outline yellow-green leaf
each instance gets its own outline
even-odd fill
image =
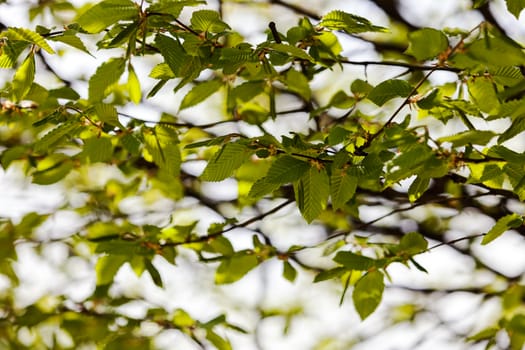
[[[107,90],[113,84],[117,83],[124,71],[125,65],[125,60],[122,58],[113,58],[101,64],[96,71],[91,77],[89,81],[89,86],[88,93],[90,102],[97,102],[102,100],[106,96]]]
[[[34,79],[35,73],[35,63],[34,54],[30,53],[19,68],[17,70],[13,78],[13,83],[12,81],[14,98],[17,102],[21,100],[26,96],[30,89]]]
[[[301,177],[294,185],[295,196],[298,207],[306,221],[309,223],[319,216],[326,207],[328,198],[330,193],[329,183],[329,179],[325,169],[318,169],[314,166],[311,166],[309,170],[301,176]]]
[[[83,29],[90,33],[98,33],[121,20],[132,20],[138,18],[139,8],[132,0],[105,0],[95,5],[78,17],[77,21]]]
[[[141,100],[142,96],[142,94],[139,80],[131,63],[128,67],[128,80],[127,84],[129,96],[131,101],[136,104],[139,104]]]
[[[523,217],[518,214],[514,213],[501,217],[496,223],[487,233],[483,239],[481,244],[483,245],[487,244],[491,242],[500,236],[505,232],[510,229],[520,227],[523,223]]]
[[[214,93],[218,91],[223,85],[222,81],[216,79],[201,83],[193,87],[186,95],[183,99],[180,106],[180,110],[194,106],[203,101]]]
[[[378,271],[372,271],[360,278],[356,284],[352,296],[353,302],[356,309],[362,320],[366,319],[377,308],[381,301],[385,285],[384,284],[384,277],[382,273]]]
[[[45,39],[39,34],[26,28],[21,28],[11,27],[4,33],[7,38],[13,40],[24,41],[32,43],[40,47],[50,54],[54,54],[55,52],[49,45]]]

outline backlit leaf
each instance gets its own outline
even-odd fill
[[[353,292],[352,297],[355,308],[362,320],[366,319],[380,304],[385,285],[384,284],[384,277],[382,273],[378,271],[372,271],[363,276],[356,284]]]
[[[337,209],[342,208],[348,200],[349,200],[353,197],[357,188],[358,178],[350,173],[344,169],[337,169],[333,171],[330,180],[330,192],[333,209]]]
[[[16,40],[29,42],[36,45],[40,47],[50,54],[54,54],[55,52],[41,35],[26,28],[22,28],[10,27],[4,34],[6,37],[12,40]]]
[[[125,68],[125,60],[122,58],[113,58],[101,64],[96,71],[91,77],[89,81],[89,86],[88,93],[90,102],[97,102],[102,100],[107,94],[106,90],[112,85],[118,82],[119,79],[123,73]]]
[[[352,34],[366,32],[383,32],[387,30],[385,28],[373,25],[368,19],[355,15],[338,10],[334,10],[323,16],[319,24],[320,25],[329,29],[336,30],[341,30],[347,33]]]
[[[256,255],[248,251],[244,252],[239,252],[235,254],[230,258],[227,258],[222,261],[216,271],[215,278],[215,283],[219,284],[223,284],[232,283],[237,281],[243,277],[250,271],[258,265],[259,263]]]
[[[333,260],[348,269],[353,270],[367,271],[368,270],[376,265],[376,261],[375,260],[365,256],[356,254],[352,252],[348,251],[341,251],[336,254]]]
[[[409,83],[404,80],[396,79],[391,79],[393,80],[388,80],[381,83],[372,89],[368,95],[367,98],[376,104],[376,105],[381,106],[391,99],[398,97],[408,97],[413,89]]]
[[[499,219],[496,223],[487,233],[483,239],[481,244],[484,245],[489,243],[494,240],[500,236],[506,231],[510,229],[520,227],[523,223],[523,217],[515,213],[504,216]]]
[[[413,55],[418,60],[423,60],[430,59],[435,57],[448,48],[448,39],[442,31],[430,28],[425,28],[411,32],[408,36],[409,46],[406,53]]]
[[[525,7],[525,0],[505,0],[507,7],[508,11],[511,13],[518,19],[520,18],[520,14]]]
[[[221,181],[231,176],[236,169],[237,169],[249,158],[253,151],[241,143],[235,142],[237,143],[227,143],[218,151],[214,155],[209,161],[200,178],[205,181]]]
[[[270,183],[280,184],[284,184],[292,182],[298,180],[304,174],[308,171],[310,167],[309,163],[298,159],[292,156],[287,155],[283,155],[275,160],[270,167],[266,176],[266,181]]]
[[[78,17],[77,21],[83,29],[90,33],[97,33],[122,20],[133,20],[138,18],[139,10],[138,6],[132,0],[104,0],[95,5]]]
[[[309,223],[316,219],[326,207],[330,192],[328,175],[324,169],[318,169],[314,166],[311,166],[307,172],[302,175],[300,179],[296,182],[294,184],[295,197],[300,211],[304,218]]]
[[[34,79],[35,75],[35,61],[34,56],[31,52],[17,70],[13,78],[13,91],[16,102],[22,100],[28,93],[30,89]]]
[[[206,81],[207,82],[200,83],[192,88],[185,96],[182,101],[180,106],[180,110],[191,107],[203,101],[210,96],[219,90],[223,86],[223,82],[217,79]]]

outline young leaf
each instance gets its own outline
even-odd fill
[[[500,236],[506,231],[512,228],[516,228],[522,225],[524,220],[522,216],[515,213],[501,217],[496,223],[487,233],[483,239],[481,243],[482,245],[486,245]]]
[[[199,84],[193,87],[186,95],[183,99],[180,106],[180,110],[194,106],[203,101],[217,91],[223,86],[223,82],[217,79],[207,81]]]
[[[235,253],[231,258],[223,259],[216,271],[215,278],[215,283],[220,284],[224,284],[236,282],[259,264],[257,257],[253,253],[246,251]]]
[[[180,14],[184,7],[189,6],[195,6],[199,5],[206,4],[206,1],[190,0],[161,0],[151,4],[147,11],[149,13],[158,13],[167,14],[171,15],[178,18]]]
[[[97,286],[110,284],[113,280],[114,277],[120,268],[126,261],[128,257],[124,255],[106,255],[99,258],[96,265]]]
[[[132,0],[104,0],[95,5],[82,14],[77,20],[78,24],[89,33],[98,33],[121,20],[133,20],[138,18],[139,8]]]
[[[356,254],[349,251],[341,251],[336,254],[333,260],[338,263],[342,265],[346,268],[352,270],[366,271],[375,266],[376,262],[374,259],[361,255]]]
[[[352,296],[353,302],[356,309],[362,320],[366,319],[377,308],[381,301],[385,285],[384,284],[384,277],[382,273],[378,271],[372,271],[360,278],[356,284]]]
[[[329,179],[325,169],[318,169],[314,166],[310,166],[309,170],[296,182],[294,184],[295,198],[300,211],[304,218],[309,223],[319,216],[326,206],[330,192],[329,183]]]
[[[49,37],[49,40],[61,42],[84,52],[90,55],[92,55],[91,54],[86,47],[80,38],[76,36],[74,31],[70,30],[66,30],[65,32],[60,35],[52,36]]]
[[[99,120],[112,126],[116,126],[123,130],[126,128],[119,122],[118,115],[116,108],[111,104],[97,103],[94,108],[94,112],[99,119]]]
[[[138,104],[140,103],[142,96],[142,94],[139,80],[132,65],[130,63],[128,66],[128,79],[127,86],[130,99],[133,103]]]
[[[294,69],[290,69],[286,74],[285,79],[285,83],[290,91],[294,92],[298,94],[307,101],[309,101],[311,96],[311,92],[308,80],[303,74],[299,72]]]
[[[520,14],[525,7],[525,1],[523,0],[505,0],[508,11],[513,14],[516,18],[517,19],[519,19],[520,15]]]
[[[433,58],[448,48],[448,39],[442,31],[430,28],[425,28],[411,32],[408,36],[409,46],[406,53],[413,55],[416,59],[420,61]]]
[[[106,95],[106,90],[112,85],[118,82],[119,79],[123,73],[125,68],[125,60],[122,58],[113,58],[101,64],[97,69],[95,73],[90,77],[88,92],[90,102],[100,102]]]
[[[249,158],[253,151],[241,143],[236,142],[234,143],[227,143],[218,151],[215,154],[209,161],[200,178],[205,181],[221,181],[231,176],[236,169],[238,168]]]
[[[373,25],[371,23],[368,19],[341,11],[337,10],[334,10],[323,16],[319,24],[319,25],[329,29],[336,30],[341,30],[347,32],[345,33],[353,34],[365,32],[382,32],[386,31],[386,28],[381,27]]]
[[[430,182],[430,179],[426,177],[417,176],[410,186],[408,192],[409,197],[409,201],[413,203],[414,202],[421,197],[421,196],[427,189]]]
[[[191,20],[192,29],[199,31],[206,32],[218,33],[230,29],[229,25],[221,20],[218,12],[211,10],[201,10],[193,12]]]
[[[288,155],[283,155],[275,160],[269,169],[265,179],[269,183],[280,184],[284,184],[296,181],[308,171],[310,167],[309,163],[298,159],[292,156]]]
[[[278,52],[287,54],[288,55],[305,60],[307,60],[314,63],[314,59],[307,53],[303,50],[297,47],[288,44],[276,43],[271,43],[266,46]]]
[[[157,125],[154,129],[144,129],[143,132],[145,151],[150,155],[152,161],[162,169],[166,170],[171,175],[178,176],[180,172],[181,156],[179,148],[175,141],[163,136],[163,130],[161,125]]]
[[[54,54],[55,52],[41,35],[26,28],[22,28],[10,27],[4,34],[6,37],[12,40],[24,41],[29,42],[36,45],[40,47],[50,54]]]
[[[500,102],[496,94],[495,88],[492,82],[487,78],[481,77],[477,77],[479,78],[469,80],[467,84],[470,93],[475,103],[479,108],[483,112],[490,114],[497,114],[499,110],[500,106]]]
[[[344,169],[337,169],[332,171],[332,174],[330,180],[330,192],[332,203],[333,208],[336,209],[342,208],[354,195],[357,188],[358,178],[354,176]]]
[[[89,163],[102,162],[111,161],[113,152],[113,147],[111,142],[109,138],[105,137],[93,137],[85,140],[83,149],[82,153],[82,157]]]
[[[13,78],[13,92],[15,101],[20,101],[26,96],[30,89],[34,79],[35,73],[35,63],[34,54],[30,53],[28,56],[17,70]]]
[[[294,282],[297,276],[297,271],[288,261],[284,261],[283,264],[283,277],[287,279],[288,281],[293,282]]]
[[[188,56],[181,44],[177,41],[167,36],[163,35],[156,35],[155,43],[169,68],[172,74],[176,76],[181,76],[180,74],[182,69],[187,62],[187,58]],[[152,76],[157,68],[156,66],[150,74]],[[157,72],[153,77],[157,77],[159,72]],[[162,77],[163,80],[170,77]]]
[[[73,135],[76,129],[80,127],[78,120],[70,120],[57,126],[53,129],[47,133],[37,141],[35,143],[33,147],[35,152],[41,154],[46,154],[52,146],[58,143],[67,136]]]
[[[387,80],[381,83],[372,89],[368,95],[367,98],[377,105],[381,106],[391,99],[398,97],[408,97],[412,91],[412,87],[407,81],[398,79],[393,79],[391,80]]]
[[[468,130],[454,135],[442,137],[437,140],[441,143],[446,142],[451,142],[453,147],[460,147],[469,144],[485,145],[497,134],[492,131],[488,130]]]

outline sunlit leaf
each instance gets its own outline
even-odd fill
[[[392,79],[393,80],[388,80],[381,83],[372,89],[368,95],[367,98],[376,104],[376,105],[381,106],[391,99],[398,97],[408,97],[413,89],[409,83],[404,80]]]
[[[236,169],[237,169],[246,161],[253,151],[237,141],[236,143],[227,143],[218,151],[215,154],[209,161],[200,178],[205,181],[221,181],[231,176]]]
[[[97,33],[114,24],[121,20],[132,20],[137,18],[139,13],[139,8],[132,0],[105,0],[98,3],[89,9],[77,18],[77,21],[83,29],[90,33]]]
[[[366,319],[372,312],[374,312],[379,305],[381,301],[385,285],[384,284],[384,277],[382,273],[378,271],[373,271],[364,275],[356,284],[352,296],[353,302],[356,309],[362,320]]]
[[[485,245],[491,242],[500,236],[505,232],[510,229],[520,227],[523,223],[523,217],[518,214],[514,213],[501,217],[496,223],[486,234],[483,239],[481,244]]]

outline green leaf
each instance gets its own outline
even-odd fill
[[[378,271],[372,271],[360,278],[356,284],[352,296],[353,302],[356,309],[362,320],[366,319],[371,313],[373,313],[380,303],[385,286],[383,281],[384,277],[382,273]]]
[[[430,178],[426,177],[417,176],[410,186],[408,192],[409,197],[409,201],[413,203],[414,202],[421,197],[421,196],[427,189],[430,182]]]
[[[68,157],[62,154],[53,154],[40,162],[38,166],[38,170],[32,174],[32,182],[36,184],[43,185],[48,185],[53,184],[63,179],[67,175],[68,175],[73,168],[73,164]]]
[[[196,6],[206,4],[206,1],[188,0],[161,0],[151,4],[147,11],[149,13],[156,13],[169,14],[175,17],[179,17],[180,14],[184,7],[189,6]]]
[[[12,84],[14,97],[16,101],[21,101],[27,95],[31,88],[35,75],[35,61],[34,56],[31,52],[28,56],[17,70],[13,78]]]
[[[91,54],[86,47],[80,38],[76,36],[74,31],[70,30],[65,30],[62,34],[54,36],[49,36],[49,40],[61,42],[82,51],[90,55],[92,55]]]
[[[79,122],[75,120],[70,120],[66,122],[59,125],[47,133],[37,141],[35,142],[34,147],[34,152],[41,154],[46,154],[52,146],[62,141],[66,136],[71,136],[75,134],[76,129],[80,127]]]
[[[97,286],[111,284],[114,277],[120,268],[126,261],[128,257],[124,255],[104,255],[98,259],[95,267],[97,280]]]
[[[517,66],[521,64],[525,61],[525,54],[521,48],[505,38],[499,37],[485,37],[487,38],[477,40],[473,44],[466,48],[466,52],[468,56],[484,64],[487,64],[495,67],[508,66]]]
[[[349,271],[347,269],[343,267],[338,267],[331,269],[322,271],[318,273],[314,279],[314,283],[316,283],[327,280],[337,278],[339,278]]]
[[[41,35],[26,28],[21,28],[11,27],[3,34],[8,38],[12,40],[24,41],[29,42],[36,45],[40,47],[50,54],[54,54],[55,52]]]
[[[297,93],[300,96],[307,101],[309,101],[311,96],[311,92],[308,79],[301,73],[293,69],[291,69],[286,73],[284,81],[290,91]]]
[[[182,101],[180,107],[181,110],[194,106],[203,101],[210,96],[219,90],[223,85],[223,81],[216,79],[200,83],[192,88],[185,96]]]
[[[288,281],[293,282],[294,282],[297,276],[297,270],[287,261],[283,261],[283,277],[287,279]]]
[[[381,27],[373,25],[371,23],[368,19],[355,15],[341,11],[337,10],[330,12],[322,17],[319,25],[332,30],[341,30],[347,33],[352,34],[360,33],[365,32],[383,32],[387,31],[386,28]]]
[[[215,283],[219,284],[223,284],[232,283],[237,281],[243,277],[250,271],[258,265],[259,263],[257,256],[250,251],[243,251],[235,254],[230,258],[224,259],[220,264],[216,271],[215,278]]]
[[[522,115],[513,120],[510,126],[502,133],[500,135],[498,138],[498,143],[502,143],[506,141],[511,139],[524,131],[525,131],[525,116]]]
[[[265,195],[274,191],[280,187],[280,184],[268,181],[267,177],[263,177],[255,182],[252,186],[248,195],[248,197],[254,199],[259,198]]]
[[[395,249],[395,253],[399,254],[412,256],[423,252],[427,250],[428,244],[427,240],[418,232],[409,232],[402,237],[399,244]]]
[[[147,258],[144,258],[144,264],[146,269],[150,275],[155,285],[162,288],[163,284],[161,276],[159,272],[156,267],[152,264],[151,260]]]
[[[330,180],[330,192],[333,209],[337,209],[341,208],[353,197],[355,193],[357,188],[358,178],[350,173],[350,172],[343,168],[344,169],[335,169],[332,173]]]
[[[487,130],[468,130],[454,135],[442,137],[437,140],[441,143],[448,142],[452,143],[452,147],[460,147],[469,144],[486,145],[496,134],[495,132]]]
[[[0,54],[0,68],[13,68],[16,64],[18,58],[23,51],[28,45],[25,41],[9,41],[1,47]]]
[[[297,180],[302,176],[308,171],[310,167],[309,163],[298,159],[292,156],[288,155],[283,155],[275,160],[270,167],[266,176],[266,181],[269,183],[280,184],[284,184],[293,182]]]
[[[500,236],[506,231],[510,229],[519,227],[523,224],[523,220],[524,220],[522,216],[514,213],[501,217],[496,223],[487,233],[483,239],[481,243],[482,245],[486,245]]]
[[[494,327],[488,327],[471,336],[467,337],[467,341],[472,341],[476,342],[484,340],[486,340],[494,338],[499,331],[501,329]]]
[[[99,120],[112,126],[116,126],[123,130],[126,128],[119,122],[118,115],[116,108],[111,104],[97,103],[94,108],[94,112],[99,119]]]
[[[409,46],[406,53],[413,55],[419,61],[430,59],[435,57],[448,48],[448,39],[442,31],[430,28],[424,28],[409,33],[408,38],[409,42]]]
[[[265,46],[278,52],[283,53],[284,53],[293,57],[305,60],[312,62],[314,62],[314,60],[308,53],[301,49],[295,46],[287,44],[279,43],[270,43]]]
[[[78,17],[77,22],[83,29],[90,33],[97,33],[102,31],[108,27],[122,20],[133,20],[138,18],[139,12],[139,7],[132,0],[104,0],[95,5]]]
[[[519,20],[520,14],[525,7],[525,0],[505,0],[508,11],[516,17],[517,20],[518,18]]]
[[[133,103],[138,104],[141,102],[142,94],[139,80],[132,65],[130,63],[128,66],[128,79],[127,86],[130,99]]]
[[[112,159],[113,151],[113,147],[110,139],[106,137],[92,137],[84,141],[84,145],[82,153],[82,157],[89,163],[102,162],[107,162]]]
[[[309,170],[301,176],[301,177],[294,185],[295,196],[298,207],[306,221],[309,223],[319,216],[326,207],[327,202],[330,192],[329,183],[329,179],[325,169],[318,169],[314,166],[311,166]]]
[[[411,85],[406,81],[398,79],[391,79],[393,80],[388,80],[381,83],[372,89],[368,95],[367,98],[377,105],[381,106],[391,99],[398,97],[408,97],[413,89]]]
[[[143,129],[143,133],[145,150],[145,158],[149,158],[162,169],[166,170],[169,175],[178,176],[180,172],[181,156],[176,135],[170,135],[171,131],[168,127],[167,131],[163,125],[156,125],[154,129]]]
[[[233,349],[229,341],[226,340],[221,337],[210,329],[207,329],[206,334],[206,339],[218,350],[231,350]]]
[[[376,260],[362,255],[359,255],[349,251],[341,251],[336,254],[333,260],[338,263],[342,265],[346,268],[352,270],[366,271],[376,266]]]
[[[474,101],[481,111],[490,114],[497,114],[499,110],[500,106],[500,102],[496,94],[496,91],[493,82],[487,78],[483,77],[477,77],[477,78],[469,80],[467,84],[470,93]]]
[[[199,31],[206,32],[219,33],[231,28],[229,26],[229,25],[222,21],[218,12],[211,10],[201,10],[193,12],[191,19],[191,23],[192,29]]]
[[[180,76],[182,68],[184,67],[187,62],[187,58],[188,56],[181,44],[177,41],[171,38],[164,35],[156,35],[155,43],[158,47],[162,56],[167,64],[171,70],[172,74],[175,74],[175,76]],[[153,72],[149,75],[153,74]]]
[[[241,143],[236,142],[234,143],[227,143],[218,151],[214,155],[209,161],[200,178],[205,181],[221,181],[231,176],[235,170],[239,168],[251,155],[253,151]]]
[[[89,80],[89,84],[88,93],[90,102],[99,102],[106,96],[108,88],[117,82],[123,73],[125,68],[125,59],[121,58],[113,58],[99,65],[96,71]]]

